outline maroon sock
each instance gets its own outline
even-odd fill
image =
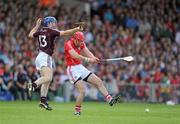
[[[43,96],[40,98],[40,100],[42,103],[46,103],[47,102],[47,98]]]
[[[76,104],[75,109],[76,112],[81,112],[81,106],[77,106]]]

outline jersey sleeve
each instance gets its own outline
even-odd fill
[[[33,36],[33,37],[37,37],[39,33],[38,31],[34,33]]]
[[[69,51],[73,49],[73,48],[70,42],[67,42],[65,45],[65,51]]]
[[[52,30],[51,32],[54,37],[59,36],[60,36],[60,31],[58,30]]]

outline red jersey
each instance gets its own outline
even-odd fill
[[[66,65],[69,66],[81,64],[81,61],[78,59],[71,57],[70,53],[68,52],[73,49],[74,49],[79,55],[81,51],[84,47],[85,49],[85,43],[81,44],[81,46],[80,47],[76,47],[74,44],[73,39],[71,39],[65,43],[64,47],[65,55]]]

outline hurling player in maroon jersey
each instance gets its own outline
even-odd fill
[[[41,86],[40,93],[41,99],[40,97],[40,102],[39,106],[46,109],[47,110],[52,110],[52,108],[48,105],[47,101],[47,97],[48,89],[53,77],[53,72],[54,62],[52,56],[54,50],[55,40],[56,37],[61,37],[71,35],[78,31],[82,31],[83,29],[83,27],[81,26],[71,29],[63,31],[61,31],[57,29],[57,22],[55,18],[50,16],[48,16],[43,19],[39,18],[36,23],[36,26],[30,31],[29,36],[31,38],[36,38],[39,43],[39,52],[36,58],[35,62],[37,70],[40,72],[41,77],[34,82],[30,83],[29,83],[28,87],[29,95],[31,95],[32,91],[33,91],[40,86]],[[42,26],[42,27],[39,26],[43,25]]]

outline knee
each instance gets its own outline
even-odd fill
[[[102,87],[103,85],[103,84],[102,80],[98,80],[97,84],[95,85],[98,87]]]
[[[48,82],[49,84],[52,80],[53,79],[52,76],[50,76],[46,77],[47,84]]]

